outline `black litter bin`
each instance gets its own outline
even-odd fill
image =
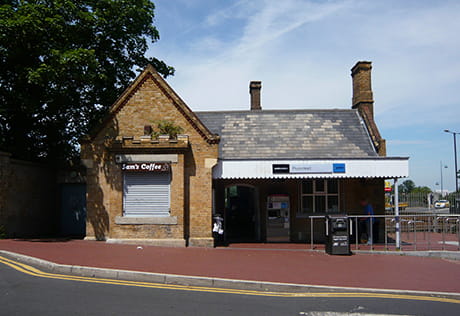
[[[337,214],[335,215],[328,215],[326,218],[326,253],[333,255],[351,255],[349,239],[349,232],[348,217],[345,215],[341,215]]]

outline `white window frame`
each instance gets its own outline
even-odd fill
[[[297,217],[305,217],[312,214],[331,214],[338,213],[340,209],[340,183],[339,179],[306,179],[300,181],[299,187],[300,197],[300,208],[297,213]],[[312,197],[312,212],[304,212],[304,197]],[[321,211],[317,211],[316,201],[316,197],[324,197],[326,209]],[[312,181],[312,192],[306,193],[303,192],[303,184],[307,181]],[[337,193],[329,193],[328,186],[331,181],[337,181]],[[328,204],[329,197],[337,197],[337,209],[332,209]],[[324,189],[324,191],[317,191],[317,181],[322,181]]]

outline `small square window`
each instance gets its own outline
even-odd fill
[[[322,195],[317,195],[319,196],[315,196],[315,212],[318,213],[322,213],[326,211],[326,196]]]
[[[313,196],[303,196],[302,199],[302,213],[308,214],[309,213],[313,213]]]
[[[335,179],[330,179],[332,180],[327,180],[327,188],[328,194],[337,194],[338,192],[338,181]]]
[[[322,180],[315,180],[315,192],[325,192],[325,181],[321,179]]]
[[[338,196],[328,196],[327,203],[327,212],[330,213],[337,213],[338,211]]]
[[[312,194],[313,192],[313,181],[311,180],[306,180],[302,182],[302,193],[305,194]]]

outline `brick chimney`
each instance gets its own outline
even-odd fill
[[[249,109],[254,110],[261,110],[261,94],[260,94],[262,83],[261,85],[261,81],[251,81],[249,87],[250,99],[251,105],[250,103],[251,108]]]
[[[352,108],[357,109],[361,112],[366,107],[365,112],[368,112],[372,117],[374,116],[373,105],[374,102],[373,97],[371,82],[371,75],[372,63],[368,61],[359,61],[351,70],[352,74],[351,74],[353,81],[353,91]]]
[[[367,127],[375,148],[380,156],[386,156],[386,141],[381,136],[374,120],[374,102],[371,81],[371,75],[372,63],[369,61],[358,61],[351,71],[353,86],[352,109],[357,109],[360,115],[363,119]]]

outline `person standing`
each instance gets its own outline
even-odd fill
[[[374,222],[374,211],[372,206],[368,201],[367,199],[363,199],[361,202],[361,206],[363,207],[363,215],[369,216],[370,217],[362,218],[363,226],[365,226],[365,230],[367,234],[368,237],[367,242],[368,246],[373,244],[373,236],[372,226]]]

